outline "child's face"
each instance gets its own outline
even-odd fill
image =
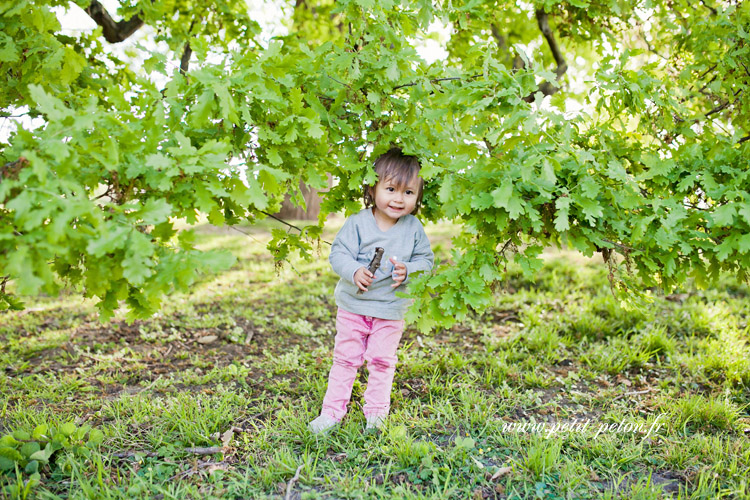
[[[375,209],[388,218],[394,221],[404,215],[410,214],[415,208],[417,201],[419,185],[419,179],[416,174],[406,185],[400,186],[388,178],[377,183],[374,190],[374,199]]]

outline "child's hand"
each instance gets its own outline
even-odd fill
[[[392,285],[392,288],[398,287],[405,280],[407,272],[405,264],[396,260],[396,257],[392,257],[388,260],[393,264],[394,268],[392,275],[392,277],[395,283]]]
[[[358,287],[361,291],[366,292],[368,287],[372,283],[374,275],[365,267],[361,267],[355,272],[354,277],[354,282]]]

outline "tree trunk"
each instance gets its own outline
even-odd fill
[[[320,207],[321,199],[319,193],[325,192],[332,187],[332,178],[329,174],[328,179],[328,188],[324,190],[319,190],[307,187],[301,181],[300,189],[304,197],[306,208],[293,205],[290,195],[286,195],[279,212],[275,215],[282,219],[311,220],[316,220],[320,212]]]

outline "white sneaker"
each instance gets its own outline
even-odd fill
[[[339,422],[332,417],[326,414],[322,413],[319,416],[308,424],[308,427],[313,434],[319,434],[324,432],[330,429],[339,423]]]
[[[381,429],[384,425],[387,419],[387,415],[372,415],[370,416],[366,416],[366,430]]]

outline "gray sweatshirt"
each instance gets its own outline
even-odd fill
[[[433,267],[434,256],[429,241],[419,220],[412,215],[402,216],[388,231],[383,231],[378,227],[371,208],[367,208],[348,218],[337,235],[332,245],[329,261],[333,269],[341,278],[336,287],[334,295],[337,305],[342,309],[352,313],[384,319],[398,320],[402,319],[411,302],[410,299],[395,297],[396,291],[406,292],[405,285],[414,271],[428,271]],[[358,289],[353,280],[355,272],[362,267],[367,268],[375,253],[376,246],[384,248],[381,266],[375,273],[374,279],[367,292],[357,296]],[[401,286],[392,289],[394,265],[389,260],[394,255],[398,262],[405,263],[408,275]]]

